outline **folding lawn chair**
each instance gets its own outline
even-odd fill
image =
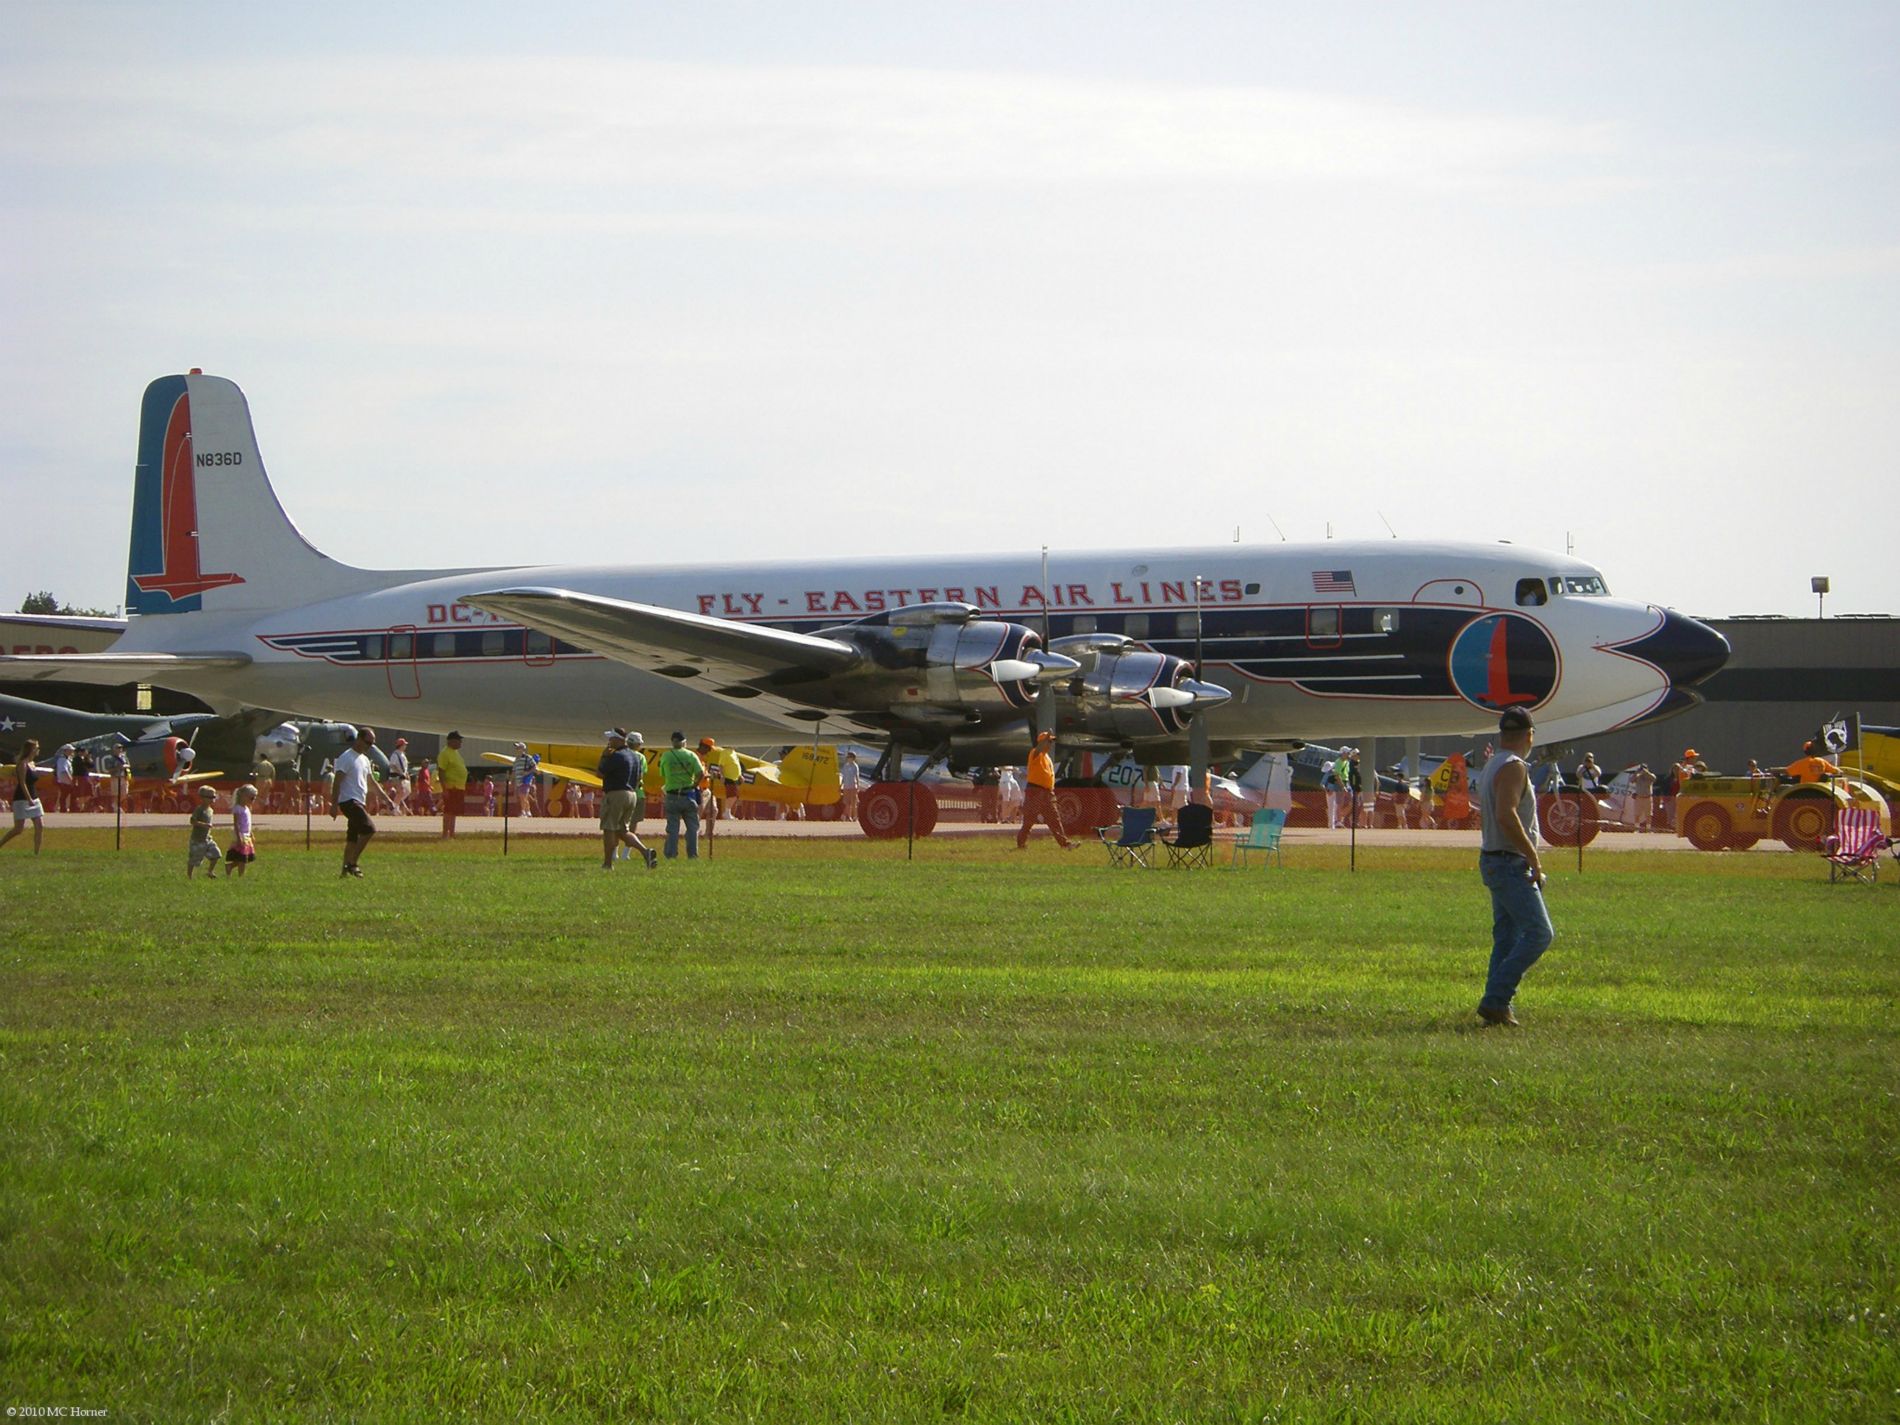
[[[1234,841],[1232,864],[1246,865],[1248,856],[1256,851],[1271,856],[1276,865],[1281,863],[1281,840],[1287,813],[1281,809],[1264,809],[1254,812],[1247,836]]]
[[[1167,849],[1169,867],[1200,865],[1211,867],[1213,811],[1210,806],[1196,803],[1183,806],[1179,812],[1175,837],[1161,842]]]
[[[1130,808],[1122,809],[1120,824],[1096,828],[1098,836],[1107,849],[1110,867],[1125,866],[1151,867],[1149,857],[1155,844],[1154,827],[1157,815],[1157,808]]]
[[[1870,884],[1877,881],[1880,853],[1893,844],[1880,829],[1878,812],[1870,808],[1853,806],[1840,809],[1836,815],[1834,833],[1825,839],[1821,849],[1829,864],[1829,882],[1850,879]]]

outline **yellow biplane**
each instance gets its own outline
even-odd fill
[[[735,753],[743,773],[736,800],[772,803],[783,806],[834,806],[841,798],[838,751],[834,745],[793,746],[778,763],[741,753]],[[601,749],[578,744],[528,743],[528,752],[538,758],[538,773],[598,790],[602,779],[590,768],[597,765]],[[647,763],[644,791],[649,798],[658,798],[663,790],[656,752],[643,748]],[[506,753],[484,753],[482,759],[505,767],[515,760]]]

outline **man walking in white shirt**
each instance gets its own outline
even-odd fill
[[[357,864],[362,852],[377,830],[367,811],[372,764],[368,754],[376,740],[373,728],[361,727],[353,743],[337,757],[331,784],[329,812],[333,818],[341,811],[348,827],[341,876],[360,878],[363,874]]]

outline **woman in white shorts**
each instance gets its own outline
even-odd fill
[[[36,765],[33,759],[39,751],[38,740],[28,739],[23,743],[15,766],[11,805],[13,826],[0,840],[0,849],[20,834],[27,821],[33,823],[33,847],[36,855],[40,852],[43,826],[43,807],[35,792],[37,779],[50,774],[50,769]]]

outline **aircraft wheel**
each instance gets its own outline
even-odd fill
[[[1710,803],[1691,808],[1684,821],[1684,835],[1691,845],[1700,850],[1709,851],[1719,850],[1730,844],[1734,829],[1726,808]]]
[[[1599,832],[1598,810],[1594,800],[1574,793],[1560,792],[1544,794],[1538,798],[1538,812],[1544,838],[1553,845],[1571,847],[1590,844]]]
[[[1833,801],[1825,792],[1804,793],[1797,790],[1785,796],[1775,810],[1773,821],[1773,834],[1792,851],[1817,851],[1824,837],[1832,830],[1835,809]]]
[[[866,835],[874,839],[902,838],[913,833],[911,822],[913,806],[915,814],[914,835],[929,836],[938,820],[938,803],[934,791],[925,784],[899,781],[876,783],[860,794],[858,820]]]

